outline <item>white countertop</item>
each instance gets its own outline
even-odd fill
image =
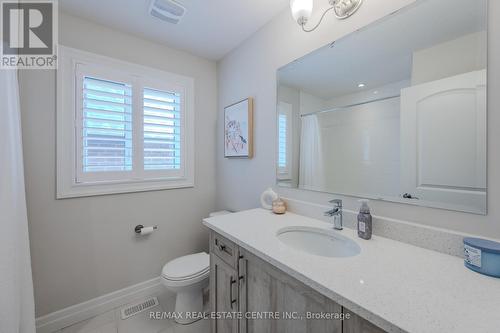
[[[457,333],[461,332],[474,333],[491,333],[500,332],[500,279],[484,276],[464,268],[463,259],[377,236],[368,241],[358,238],[354,230],[344,229],[341,234],[356,241],[361,246],[361,254],[347,258],[336,258],[311,255],[288,247],[277,238],[276,234],[279,229],[290,226],[305,226],[331,229],[332,225],[321,221],[287,212],[285,215],[276,215],[264,209],[254,209],[233,214],[204,219],[206,226],[287,273],[319,292],[390,332]]]

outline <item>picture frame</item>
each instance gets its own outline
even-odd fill
[[[249,159],[253,157],[253,98],[249,97],[224,108],[224,150],[225,158],[247,158]]]

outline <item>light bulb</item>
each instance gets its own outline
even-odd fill
[[[290,6],[292,13],[293,18],[296,20],[299,25],[304,25],[310,17],[312,12],[313,6],[313,0],[291,0],[290,2]]]

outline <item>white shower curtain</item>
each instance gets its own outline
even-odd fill
[[[317,115],[302,116],[300,147],[300,161],[299,184],[300,187],[306,189],[321,190],[325,188],[325,183],[324,168],[322,146],[321,131]]]
[[[20,120],[19,97],[17,74],[15,70],[0,70],[0,333],[35,333],[34,305],[28,230],[22,151]]]

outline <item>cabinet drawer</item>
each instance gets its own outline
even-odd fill
[[[225,238],[214,232],[211,232],[210,237],[210,251],[216,255],[224,261],[233,268],[237,268],[238,259],[238,246]]]

